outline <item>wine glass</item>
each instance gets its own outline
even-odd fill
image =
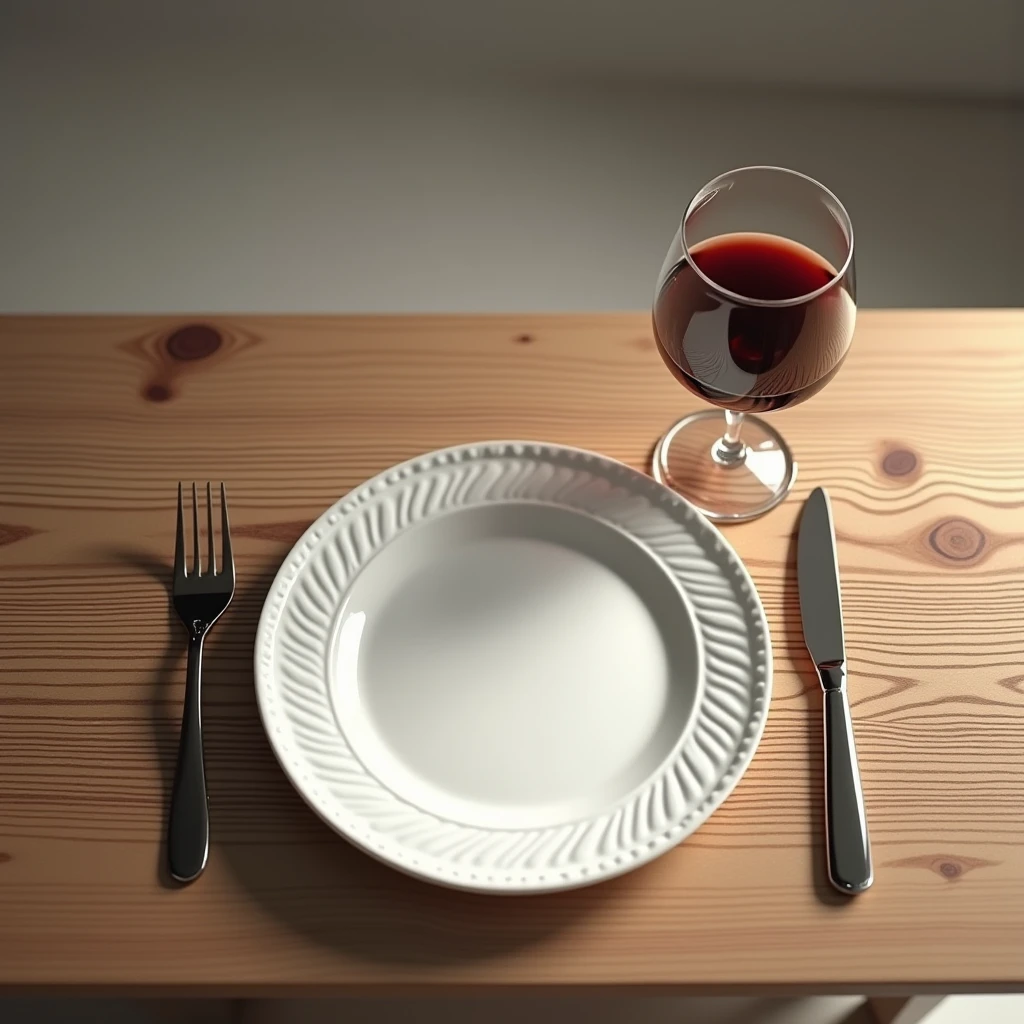
[[[698,411],[676,422],[658,443],[653,458],[653,476],[682,494],[712,520],[737,522],[755,518],[777,505],[792,487],[797,469],[787,444],[774,428],[753,413],[785,408],[809,398],[833,378],[847,354],[854,331],[856,304],[853,233],[849,216],[838,198],[822,184],[803,174],[780,167],[752,166],[723,173],[701,188],[689,204],[659,275],[653,310],[654,335],[665,363],[684,386],[721,409]]]

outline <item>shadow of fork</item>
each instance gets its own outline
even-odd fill
[[[143,548],[113,547],[102,550],[103,559],[146,574],[159,586],[166,599],[166,640],[150,681],[148,708],[155,756],[162,789],[160,840],[157,855],[156,874],[161,885],[172,890],[180,887],[170,874],[166,853],[168,817],[176,765],[185,674],[186,638],[171,600],[172,568],[169,562],[161,561]]]

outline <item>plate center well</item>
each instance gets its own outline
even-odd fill
[[[604,521],[551,504],[503,503],[462,509],[410,527],[375,555],[353,582],[335,625],[330,665],[332,698],[341,728],[364,765],[399,796],[439,816],[483,827],[541,827],[608,810],[654,773],[679,744],[697,708],[702,658],[692,613],[674,578],[643,546]]]

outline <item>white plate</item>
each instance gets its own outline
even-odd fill
[[[751,759],[766,720],[771,684],[771,651],[763,610],[747,571],[718,531],[676,494],[626,466],[584,451],[533,443],[497,442],[442,450],[401,465],[356,488],[311,525],[283,565],[266,600],[257,635],[255,669],[259,707],[274,750],[294,786],[323,819],[362,849],[402,870],[442,884],[481,891],[530,892],[564,889],[612,877],[650,860],[688,836],[727,796]]]

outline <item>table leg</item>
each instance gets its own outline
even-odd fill
[[[921,995],[921,996],[869,999],[868,1003],[877,1024],[920,1024],[942,1000],[944,996]]]

